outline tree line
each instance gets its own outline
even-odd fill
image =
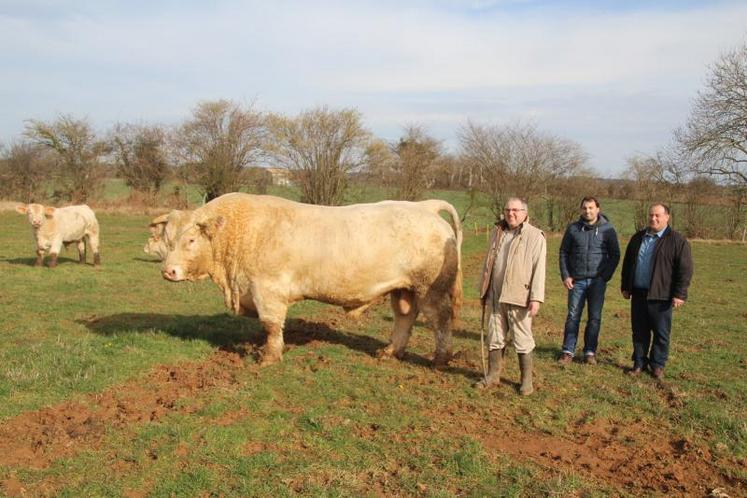
[[[332,109],[323,105],[292,116],[257,111],[254,107],[229,100],[199,102],[186,120],[175,126],[121,123],[99,136],[88,120],[64,114],[52,121],[28,120],[23,137],[2,148],[0,159],[0,196],[26,202],[49,199],[76,203],[89,201],[98,195],[106,177],[115,175],[123,179],[138,202],[154,205],[168,180],[198,186],[206,201],[228,192],[241,190],[264,193],[271,182],[265,166],[286,168],[300,191],[303,202],[338,206],[351,182],[362,182],[387,187],[395,199],[419,200],[427,189],[460,189],[485,198],[497,216],[507,197],[519,196],[541,206],[544,229],[559,230],[577,216],[578,198],[590,194],[636,200],[635,226],[644,226],[647,203],[657,200],[679,205],[680,228],[693,237],[718,235],[744,239],[745,233],[744,207],[747,191],[747,45],[722,55],[710,69],[706,88],[696,95],[688,121],[673,133],[672,141],[653,156],[632,156],[621,182],[600,181],[588,166],[588,156],[579,143],[541,130],[536,124],[515,122],[495,126],[468,121],[456,131],[458,150],[449,152],[422,124],[407,124],[398,140],[386,141],[373,135],[363,124],[363,116],[355,109]],[[716,206],[726,215],[716,231],[707,215],[708,206]]]

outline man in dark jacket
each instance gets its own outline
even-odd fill
[[[648,366],[656,379],[663,378],[663,372],[668,356],[673,308],[678,308],[684,304],[693,271],[693,266],[690,245],[683,236],[669,227],[669,207],[657,202],[649,207],[649,228],[636,233],[631,239],[627,247],[623,263],[621,289],[623,297],[631,300],[631,318],[633,349],[631,375],[638,375]]]
[[[602,313],[607,283],[614,273],[620,258],[618,239],[614,228],[605,215],[601,214],[598,200],[593,197],[585,197],[580,204],[581,218],[567,227],[560,247],[559,256],[560,271],[564,286],[568,289],[568,312],[565,324],[562,351],[558,362],[562,365],[571,364],[575,353],[580,321],[584,306],[588,301],[588,317],[584,337],[584,359],[587,364],[595,364]]]

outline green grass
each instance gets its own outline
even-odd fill
[[[479,311],[475,287],[487,236],[473,227],[489,221],[490,214],[480,207],[465,224],[464,260],[466,303],[454,345],[464,358],[445,371],[433,371],[425,359],[434,347],[430,331],[418,323],[405,361],[379,361],[373,353],[386,342],[392,322],[387,304],[373,308],[359,323],[346,319],[338,309],[306,302],[292,307],[286,337],[288,349],[281,364],[259,370],[251,353],[244,357],[232,383],[200,388],[179,397],[165,413],[152,421],[119,423],[105,429],[95,444],[82,440],[74,451],[40,468],[0,465],[0,484],[11,478],[21,482],[31,495],[84,496],[287,496],[448,496],[633,495],[637,493],[565,465],[548,466],[490,449],[485,438],[505,430],[514,437],[531,437],[563,442],[580,426],[621,427],[638,424],[669,441],[683,439],[709,453],[714,466],[744,480],[743,462],[747,454],[747,357],[744,297],[747,293],[747,245],[694,242],[695,275],[688,304],[675,314],[666,390],[647,378],[632,380],[622,374],[631,354],[628,305],[618,293],[619,272],[608,289],[600,343],[600,365],[592,369],[576,363],[565,369],[556,366],[566,308],[556,263],[559,237],[548,237],[547,299],[535,324],[537,391],[531,398],[520,398],[508,384],[496,392],[480,393],[470,387],[479,376]],[[141,251],[147,235],[147,216],[101,214],[103,267],[78,266],[74,251],[63,253],[58,268],[34,268],[30,230],[24,216],[0,211],[0,275],[0,336],[0,420],[9,421],[45,407],[78,400],[95,408],[97,396],[109,391],[126,393],[133,385],[156,389],[148,377],[158,366],[205,362],[219,349],[236,349],[246,339],[257,345],[263,338],[257,321],[227,315],[220,293],[211,282],[171,285],[159,276],[159,265]],[[504,377],[515,383],[519,375],[515,355],[510,354]],[[468,197],[454,192],[436,192],[464,210]],[[352,201],[376,200],[377,192],[358,191]]]

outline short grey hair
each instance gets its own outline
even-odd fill
[[[524,211],[528,212],[528,207],[527,203],[524,199],[516,197],[512,197],[508,199],[507,198],[506,204],[505,202],[504,209],[509,203],[514,202],[520,202]]]

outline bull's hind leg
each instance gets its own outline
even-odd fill
[[[98,266],[102,263],[100,262],[99,245],[99,237],[98,226],[93,229],[87,234],[88,244],[90,249],[93,254],[93,262],[94,266]]]
[[[427,320],[433,329],[436,346],[433,361],[435,367],[446,366],[452,357],[452,335],[451,331],[452,319],[451,298],[445,291],[443,294],[430,294],[425,298],[421,304],[422,310]]]
[[[394,291],[390,294],[392,307],[394,316],[394,325],[389,345],[379,351],[379,356],[383,358],[392,358],[390,357],[402,358],[418,313],[417,305],[413,291],[400,289]]]
[[[79,254],[79,263],[81,264],[85,264],[86,260],[86,251],[85,242],[82,238],[81,240],[77,241],[77,247]]]

